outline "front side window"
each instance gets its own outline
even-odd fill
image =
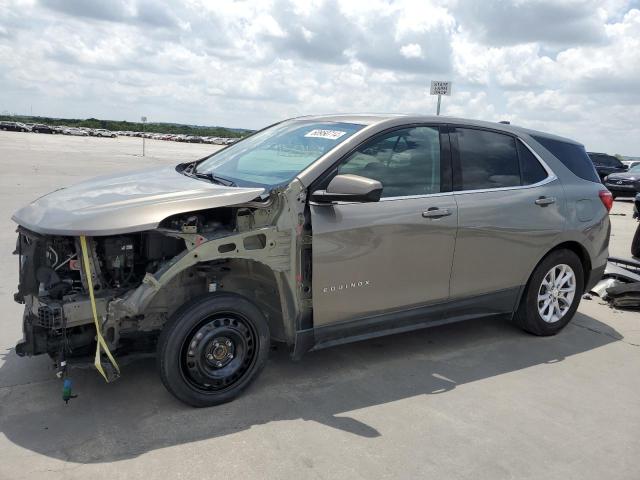
[[[327,152],[347,139],[364,127],[364,125],[338,122],[321,122],[306,120],[291,120],[274,125],[216,153],[197,166],[197,173],[210,173],[231,181],[239,186],[257,186],[272,187],[289,182],[299,173]]]
[[[520,168],[515,139],[511,136],[488,131],[466,128],[456,128],[462,180],[462,190],[494,189],[521,185]]]
[[[396,130],[382,135],[365,144],[349,156],[338,168],[338,174],[354,174],[380,181],[383,187],[382,197],[396,197],[437,193],[441,191],[440,178],[440,137],[438,128],[420,126]]]

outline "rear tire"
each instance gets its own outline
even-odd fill
[[[162,382],[170,393],[183,402],[194,407],[206,407],[220,404],[233,400],[255,379],[266,363],[270,345],[270,334],[267,321],[259,308],[246,298],[232,293],[216,293],[200,297],[188,302],[175,313],[164,328],[158,342],[157,365]]]
[[[631,248],[631,253],[633,257],[640,257],[640,222],[637,227],[632,241]]]
[[[528,282],[514,317],[515,323],[525,330],[535,335],[544,336],[555,335],[565,327],[572,319],[576,311],[584,290],[584,271],[581,261],[575,253],[569,250],[562,249],[551,252],[540,262],[533,272]]]

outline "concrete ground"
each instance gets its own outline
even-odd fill
[[[236,402],[209,409],[191,409],[174,400],[162,387],[151,360],[124,366],[122,378],[108,386],[94,370],[71,372],[79,397],[66,406],[61,399],[61,382],[53,377],[47,357],[18,358],[12,348],[21,337],[21,307],[11,300],[17,283],[17,259],[11,255],[16,238],[10,216],[18,207],[51,190],[96,175],[200,158],[217,147],[147,140],[147,157],[140,158],[141,139],[103,139],[0,132],[0,311],[4,314],[0,331],[0,479],[238,478],[281,479],[321,478],[340,479],[400,478],[479,479],[640,479],[640,313],[614,311],[596,299],[583,300],[574,321],[560,334],[551,338],[536,338],[502,321],[467,322],[314,352],[294,364],[285,351],[274,351],[262,376]],[[636,224],[631,217],[631,202],[616,201],[612,215],[612,255],[627,256]]]

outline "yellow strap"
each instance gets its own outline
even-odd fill
[[[90,298],[97,338],[97,346],[95,356],[94,365],[104,378],[106,382],[110,381],[101,363],[101,348],[103,349],[109,360],[119,375],[120,371],[118,364],[111,353],[106,342],[103,337],[101,331],[101,326],[98,319],[96,304],[94,295],[94,291],[91,271],[89,263],[89,258],[86,238],[83,234],[80,238],[83,262]]]

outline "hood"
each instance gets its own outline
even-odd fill
[[[48,193],[16,212],[12,218],[16,223],[36,232],[44,234],[76,236],[81,235],[94,236],[111,235],[153,229],[165,218],[180,213],[239,204],[253,200],[264,192],[264,188],[245,188],[224,186],[186,176],[176,171],[173,166],[101,177]]]
[[[640,179],[640,173],[638,172],[621,172],[617,173],[613,173],[607,176],[607,180],[628,180],[635,181]]]

